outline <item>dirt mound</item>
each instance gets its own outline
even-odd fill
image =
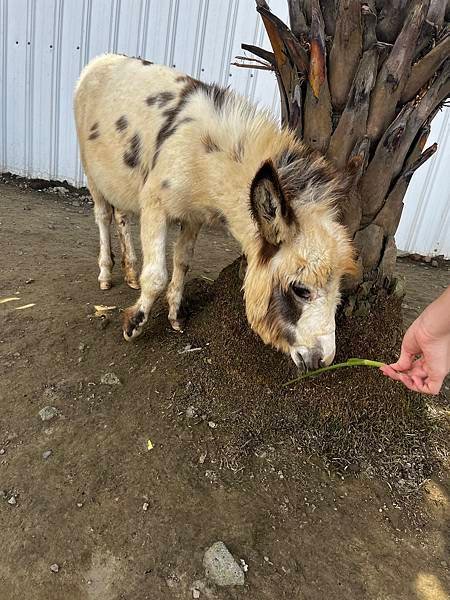
[[[298,373],[290,358],[268,348],[251,332],[246,319],[238,275],[238,264],[234,263],[223,271],[212,287],[209,294],[213,301],[191,318],[187,328],[187,336],[191,346],[203,350],[186,354],[187,378],[177,390],[177,410],[184,409],[191,418],[211,422],[213,444],[210,435],[204,439],[217,460],[237,471],[250,459],[270,447],[287,448],[286,460],[294,470],[296,459],[313,454],[322,458],[341,472],[361,472],[386,478],[403,491],[412,491],[430,475],[437,460],[433,435],[435,424],[431,421],[424,398],[387,379],[376,369],[360,367],[340,370],[286,388],[282,385]],[[400,303],[397,299],[388,298],[366,317],[338,318],[337,361],[358,357],[389,361],[395,357],[401,340]]]

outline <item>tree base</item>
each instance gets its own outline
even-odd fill
[[[289,466],[300,471],[305,456],[316,455],[343,473],[365,472],[388,480],[402,492],[417,489],[430,474],[436,461],[436,435],[423,398],[410,392],[403,386],[384,377],[377,369],[358,367],[328,373],[287,388],[282,385],[296,376],[297,371],[290,358],[265,346],[250,329],[246,319],[239,276],[239,261],[224,269],[211,288],[212,301],[190,319],[185,334],[192,345],[203,349],[186,357],[186,375],[177,392],[176,410],[193,406],[200,419],[215,422],[214,445],[208,444],[210,459],[238,468],[249,465],[256,453],[267,447],[287,448]],[[402,334],[400,299],[393,294],[386,295],[376,303],[372,300],[367,316],[339,314],[337,326],[337,362],[356,357],[392,362],[397,356]]]

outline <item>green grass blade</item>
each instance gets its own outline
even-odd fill
[[[304,379],[318,375],[325,372],[347,367],[360,366],[381,367],[384,363],[367,359],[353,358],[349,358],[346,362],[334,364],[329,366],[320,368],[316,370],[307,372],[294,379],[289,381],[283,385],[284,387],[292,384]]]

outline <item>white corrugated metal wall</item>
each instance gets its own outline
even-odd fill
[[[31,177],[65,180],[82,186],[84,179],[78,153],[72,110],[73,87],[83,66],[94,56],[107,51],[146,57],[153,61],[171,65],[201,79],[230,85],[240,92],[278,112],[279,108],[278,93],[274,77],[270,72],[242,69],[230,66],[233,57],[241,53],[241,41],[270,47],[263,26],[255,10],[254,0],[0,0],[0,170]],[[449,207],[450,203],[449,179],[444,166],[450,157],[448,138],[449,121],[447,109],[433,128],[433,136],[439,138],[442,146],[436,156],[413,177],[397,239],[399,247],[412,251],[450,255]],[[271,0],[271,9],[283,19],[287,19],[287,0]]]
[[[400,249],[425,255],[443,255],[450,259],[450,107],[439,112],[433,121],[428,144],[438,142],[438,151],[428,162],[415,173],[409,187],[405,200],[405,206],[396,236],[397,245]]]

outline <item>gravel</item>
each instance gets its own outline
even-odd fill
[[[189,406],[186,408],[185,415],[187,419],[191,419],[195,417],[197,412],[195,407],[193,406]]]
[[[229,586],[244,585],[245,581],[244,573],[241,568],[223,542],[219,541],[206,550],[203,560],[203,564],[207,578],[219,586]]]
[[[39,415],[42,421],[48,421],[52,419],[58,415],[58,410],[54,407],[50,406],[46,406],[39,411]]]
[[[13,506],[17,504],[17,499],[16,501],[15,495],[14,497],[13,495],[9,498],[8,503],[9,504]]]
[[[50,566],[50,570],[55,573],[58,573],[60,568],[58,564],[55,563]]]
[[[45,461],[46,460],[52,455],[52,450],[50,449],[43,452],[42,457]]]
[[[121,382],[117,375],[113,372],[109,372],[101,376],[101,383],[107,385],[119,385],[122,383]]]

